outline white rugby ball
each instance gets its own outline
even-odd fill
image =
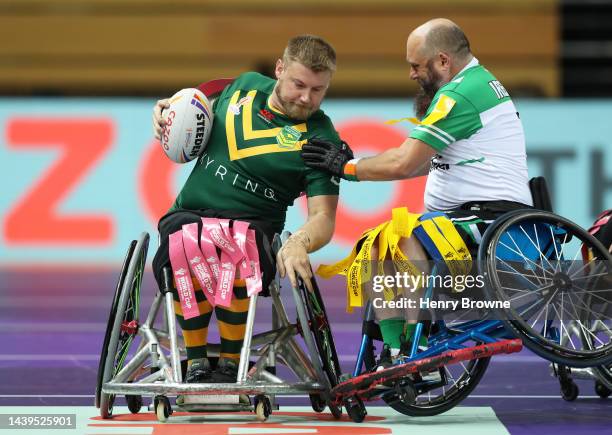
[[[202,92],[194,88],[187,88],[179,91],[170,98],[170,107],[164,110],[162,114],[166,122],[161,135],[161,144],[164,151],[171,160],[178,163],[185,163],[198,157],[205,149],[212,130],[213,120],[212,104]]]

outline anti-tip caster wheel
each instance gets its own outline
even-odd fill
[[[612,392],[612,391],[599,381],[595,381],[595,391],[598,396],[603,399],[608,398]]]
[[[573,381],[569,381],[561,384],[561,394],[562,398],[566,401],[573,401],[577,398],[579,394],[579,390],[577,385]]]
[[[346,409],[347,413],[353,422],[360,423],[366,418],[367,412],[365,407],[362,401],[359,397],[355,396],[351,396],[344,399],[344,406]]]
[[[140,395],[126,395],[125,397],[127,404],[128,408],[132,414],[138,414],[140,411],[142,407],[143,403],[142,396]]]
[[[328,400],[327,405],[333,417],[337,420],[341,419],[342,415],[342,406],[333,404],[331,403],[333,402],[329,401]]]
[[[254,401],[255,405],[255,409],[256,419],[261,422],[267,421],[272,412],[272,408],[271,403],[268,397],[264,395],[257,395]]]
[[[311,406],[312,408],[315,412],[320,413],[324,411],[326,406],[326,403],[322,396],[318,394],[311,394],[309,395]]]
[[[168,399],[166,396],[156,396],[154,399],[154,406],[156,414],[158,421],[162,422],[166,422],[172,413],[172,408]]]

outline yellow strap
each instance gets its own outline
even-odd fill
[[[359,307],[363,306],[363,300],[362,291],[363,283],[371,278],[371,267],[372,263],[371,254],[371,248],[376,238],[384,228],[386,224],[382,224],[369,231],[367,236],[349,269],[347,277],[347,294],[348,300],[347,311],[351,311],[353,307]]]
[[[446,238],[455,251],[456,251],[457,259],[464,261],[471,261],[471,255],[467,247],[452,222],[446,217],[441,216],[433,218],[433,220],[440,230],[440,231]]]
[[[379,253],[377,265],[377,275],[383,276],[385,275],[384,266],[384,262],[389,246],[396,239],[400,239],[393,232],[391,222],[385,222],[382,230],[379,236]],[[395,299],[395,294],[393,288],[384,285],[383,292],[383,296],[386,301],[390,301]]]
[[[392,125],[403,121],[407,121],[411,123],[416,125],[420,124],[420,122],[418,118],[410,117],[404,117],[406,118],[394,119],[385,121],[384,123],[388,125]]]
[[[423,125],[431,125],[444,118],[449,114],[456,102],[455,100],[448,96],[443,94],[439,98],[430,114],[420,123]]]
[[[436,246],[449,269],[450,273],[454,276],[467,274],[471,267],[471,257],[468,250],[451,221],[444,217],[422,221],[421,224],[423,228]]]
[[[400,207],[392,209],[392,224],[394,232],[401,237],[405,237],[407,238],[411,236],[413,229],[420,225],[419,218],[422,214],[409,213],[407,207]]]

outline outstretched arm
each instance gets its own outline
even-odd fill
[[[436,151],[431,147],[418,139],[408,138],[404,142],[400,147],[387,150],[380,154],[373,157],[362,158],[357,162],[356,169],[356,176],[359,181],[376,181],[395,180],[415,177],[427,174],[431,158],[435,155]]]
[[[307,166],[326,171],[343,178],[355,181],[387,181],[415,177],[426,174],[431,159],[436,152],[433,148],[418,139],[408,138],[398,147],[387,150],[380,154],[372,157],[358,159],[354,159],[350,148],[339,148],[328,142],[316,139],[309,142],[302,147],[302,158]]]
[[[306,221],[285,243],[277,255],[277,264],[281,277],[288,276],[292,286],[297,287],[297,276],[301,277],[309,290],[313,290],[311,285],[312,271],[307,253],[316,251],[330,241],[334,231],[336,210],[338,201],[338,195],[321,195],[308,198],[308,217]]]

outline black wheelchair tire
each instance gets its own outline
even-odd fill
[[[609,390],[612,390],[612,366],[598,366],[593,368],[594,371],[600,383]]]
[[[312,283],[314,291],[312,292],[307,289],[303,283],[299,284],[309,320],[310,329],[313,335],[315,344],[320,356],[323,370],[328,379],[331,389],[339,383],[340,369],[340,365],[329,321],[319,289],[315,279],[313,277]],[[337,409],[332,409],[328,399],[327,404],[333,416],[337,419],[341,417],[341,410]]]
[[[490,300],[504,299],[499,297],[495,281],[495,259],[494,250],[502,234],[509,228],[524,220],[535,220],[545,223],[560,224],[569,229],[582,240],[588,242],[589,246],[595,248],[601,256],[612,263],[612,258],[602,244],[585,230],[567,219],[550,212],[535,210],[517,210],[508,213],[499,218],[487,228],[482,238],[478,254],[478,265],[479,275],[484,276],[487,283],[484,287],[485,296]],[[494,309],[495,313],[510,333],[516,337],[521,339],[526,347],[543,358],[555,363],[578,368],[592,367],[612,364],[612,341],[603,349],[596,351],[578,351],[556,344],[536,333],[525,322],[513,309],[506,310]]]
[[[119,367],[115,367],[117,353],[121,336],[121,324],[125,321],[138,320],[138,310],[127,310],[129,298],[136,302],[136,309],[139,305],[139,293],[146,260],[149,238],[148,233],[143,233],[138,241],[132,241],[122,267],[112,304],[100,358],[97,376],[96,397],[96,407],[100,409],[100,416],[105,419],[112,416],[115,395],[104,393],[101,387],[110,380]]]
[[[130,244],[122,265],[121,271],[119,277],[116,287],[108,319],[103,343],[97,373],[97,381],[95,399],[95,404],[96,408],[100,408],[100,400],[103,374],[104,372],[104,366],[108,352],[108,347],[112,330],[114,323],[115,315],[119,303],[119,299],[127,271],[127,267],[131,259],[137,242],[134,239]]]

